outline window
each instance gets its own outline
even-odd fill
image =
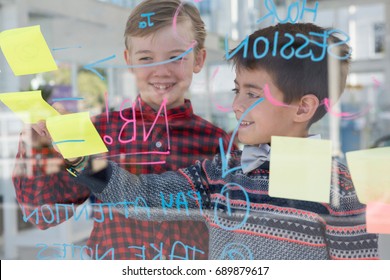
[[[373,24],[374,42],[374,54],[382,54],[384,53],[385,45],[385,38],[386,34],[385,27],[385,23],[375,23]]]
[[[199,5],[199,10],[201,15],[206,15],[211,14],[211,1],[209,0],[204,0],[198,3]]]

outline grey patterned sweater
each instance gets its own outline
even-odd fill
[[[151,174],[137,176],[129,173],[111,161],[104,171],[91,175],[83,174],[75,179],[88,186],[95,195],[104,202],[113,203],[124,215],[139,219],[166,220],[202,220],[206,222],[210,232],[209,249],[209,259],[377,259],[378,235],[366,233],[365,216],[365,205],[359,203],[347,168],[334,160],[329,204],[270,197],[268,193],[269,161],[246,175],[239,169],[222,178],[221,159],[217,154],[212,161],[208,160],[200,161],[190,167],[157,175]],[[232,152],[229,162],[229,169],[240,165],[241,151]]]

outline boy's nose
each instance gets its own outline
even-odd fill
[[[158,65],[153,67],[153,75],[156,76],[169,76],[171,74],[170,67],[168,64],[161,64],[163,65]]]
[[[242,113],[245,112],[246,109],[245,104],[243,101],[238,98],[236,98],[233,102],[232,106],[233,110],[235,113],[240,112]]]

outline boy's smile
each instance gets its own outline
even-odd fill
[[[162,83],[152,83],[151,85],[155,87],[157,89],[155,90],[160,90],[165,92],[166,91],[172,88],[175,84],[175,83],[164,84]]]
[[[247,145],[257,145],[271,142],[271,136],[298,136],[303,133],[297,126],[293,119],[298,106],[284,107],[274,105],[266,99],[253,108],[244,118],[239,125],[238,134],[239,141]],[[233,103],[233,109],[236,115],[237,121],[241,118],[245,111],[255,102],[261,98],[265,98],[264,89],[267,84],[274,99],[283,102],[283,94],[275,85],[270,75],[265,70],[247,70],[241,69],[236,71],[235,88],[235,97]]]
[[[177,83],[171,82],[172,83],[167,82],[163,83],[159,82],[152,82],[148,84],[153,87],[154,87],[154,90],[157,95],[164,96],[170,93],[174,88],[176,84]],[[168,102],[167,106],[174,105],[173,102]],[[141,97],[144,97],[145,95],[144,93],[144,96],[141,92]],[[167,96],[166,98],[168,98]],[[144,99],[146,98],[142,98]],[[152,107],[154,107],[153,105]]]
[[[171,26],[164,27],[151,35],[144,37],[132,37],[130,40],[129,50],[125,50],[125,58],[127,63],[131,65],[144,65],[147,67],[137,68],[131,70],[135,76],[137,85],[141,98],[155,110],[159,109],[164,99],[167,98],[167,110],[184,104],[184,96],[192,81],[192,77],[193,73],[197,73],[202,69],[205,57],[205,50],[200,50],[196,56],[193,50],[183,57],[174,61],[167,63],[163,62],[174,59],[186,52],[192,45],[194,38],[191,22],[185,21],[177,24],[175,29]],[[149,64],[155,64],[152,66],[146,66]]]
[[[255,123],[253,122],[249,122],[244,120],[239,124],[240,126],[240,127],[244,128],[253,124]]]

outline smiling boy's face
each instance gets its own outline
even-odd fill
[[[292,103],[290,107],[276,106],[275,101],[271,102],[265,98],[264,88],[267,83],[273,99],[283,103],[283,94],[275,85],[270,75],[265,70],[236,70],[235,89],[236,94],[233,103],[233,109],[236,115],[238,121],[246,110],[255,102],[262,98],[266,99],[257,105],[245,116],[238,129],[238,137],[239,141],[247,145],[257,145],[271,142],[271,136],[282,136],[305,137],[306,130],[302,130],[302,126],[297,124],[294,120],[298,106],[298,103]]]
[[[167,100],[167,109],[173,108],[184,104],[184,96],[192,81],[193,73],[199,73],[203,66],[206,54],[205,50],[203,49],[196,54],[192,51],[182,58],[174,62],[148,67],[137,68],[130,70],[135,76],[137,85],[141,98],[154,109],[158,110],[165,97]],[[132,37],[130,40],[130,50],[125,50],[125,56],[126,62],[130,65],[142,65],[158,63],[172,59],[186,52],[191,47],[195,47],[190,44],[194,41],[194,37],[191,24],[189,21],[178,23],[175,29],[171,25],[161,29],[155,33],[146,37]]]

